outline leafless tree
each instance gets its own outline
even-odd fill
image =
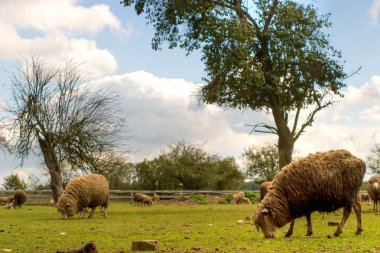
[[[68,61],[62,66],[39,56],[33,56],[29,59],[24,59],[19,62],[16,72],[11,75],[9,84],[12,92],[12,99],[7,109],[12,115],[11,120],[15,145],[14,150],[17,156],[23,161],[33,150],[39,150],[50,175],[54,201],[57,201],[63,189],[62,185],[61,166],[63,162],[68,163],[74,167],[88,171],[98,171],[97,162],[102,153],[116,148],[121,141],[120,132],[124,121],[118,108],[117,97],[104,90],[92,90],[89,83],[85,83],[79,70],[80,66],[72,61]]]

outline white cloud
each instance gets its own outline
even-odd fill
[[[92,33],[96,33],[105,28],[108,27],[117,31],[121,32],[123,29],[121,22],[110,10],[109,6],[102,4],[98,4],[87,8],[83,6],[78,5],[76,0],[58,0],[54,1],[46,0],[36,0],[32,1],[26,0],[20,0],[16,1],[10,0],[1,0],[0,21],[21,29],[35,29],[39,31],[48,33],[57,31],[58,30],[71,33],[81,32]]]
[[[377,24],[379,12],[380,10],[380,0],[372,0],[372,2],[369,12],[369,16],[372,22],[376,24]]]
[[[86,7],[78,5],[76,0],[59,0],[55,1],[43,0],[30,1],[26,0],[15,1],[9,0],[1,0],[0,17],[0,60],[12,60],[22,55],[27,56],[33,54],[45,55],[57,61],[64,61],[71,58],[80,63],[84,63],[85,73],[90,74],[93,78],[115,73],[117,69],[117,62],[114,56],[106,49],[101,49],[94,40],[86,38],[86,34],[92,36],[104,29],[108,28],[115,31],[122,36],[127,35],[130,31],[122,26],[121,21],[112,13],[107,5],[103,4]]]

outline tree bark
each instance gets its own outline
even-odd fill
[[[280,169],[286,165],[292,162],[292,156],[294,145],[293,137],[291,132],[287,124],[283,111],[275,105],[275,106],[272,107],[272,112],[275,122],[277,130],[278,138],[278,143],[279,161]]]
[[[49,172],[51,178],[51,182],[50,184],[52,191],[53,195],[54,203],[57,203],[59,198],[63,191],[61,172],[57,157],[55,151],[50,142],[41,138],[38,138],[41,150],[43,154],[44,160]]]

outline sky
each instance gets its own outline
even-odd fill
[[[251,111],[225,110],[214,105],[199,104],[194,97],[194,92],[203,82],[205,74],[200,52],[194,52],[187,56],[185,51],[178,49],[168,49],[164,47],[159,51],[154,51],[151,47],[151,40],[154,34],[153,28],[147,24],[144,18],[136,15],[132,8],[123,7],[118,1],[74,0],[17,0],[0,0],[0,84],[9,84],[9,75],[16,71],[17,59],[33,54],[42,55],[58,63],[70,58],[82,63],[83,73],[91,77],[93,86],[97,88],[107,87],[119,95],[121,108],[126,118],[130,138],[125,142],[132,152],[132,163],[155,157],[171,143],[182,140],[192,143],[204,143],[208,152],[225,156],[232,156],[241,161],[242,151],[250,146],[276,143],[276,136],[265,134],[250,134],[250,125],[262,122],[273,122],[270,115]],[[344,148],[366,161],[376,143],[380,142],[380,0],[311,0],[306,1],[316,6],[321,14],[330,13],[332,27],[326,31],[330,36],[331,45],[342,52],[346,73],[352,73],[361,67],[360,71],[345,81],[348,87],[343,90],[345,97],[329,108],[318,113],[312,127],[307,128],[305,132],[295,144],[295,156],[302,156],[319,151]],[[8,154],[0,153],[0,186],[4,177],[14,173],[26,180],[28,175],[32,174],[40,176],[43,171],[41,167],[41,158],[31,157],[20,168],[20,161]],[[9,99],[9,92],[0,85],[0,104],[5,104]]]

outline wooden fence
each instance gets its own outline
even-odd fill
[[[238,192],[242,190],[219,191],[209,190],[158,190],[154,191],[140,190],[110,190],[110,199],[112,200],[131,201],[133,197],[133,193],[140,192],[151,196],[155,193],[159,195],[161,200],[169,200],[175,198],[179,196],[187,196],[195,194],[199,194],[211,196],[226,195]],[[52,190],[27,190],[26,192],[29,200],[35,200],[39,202],[49,202],[52,198]],[[0,190],[0,196],[9,196],[13,195],[14,190]],[[253,192],[258,192],[257,190]]]

